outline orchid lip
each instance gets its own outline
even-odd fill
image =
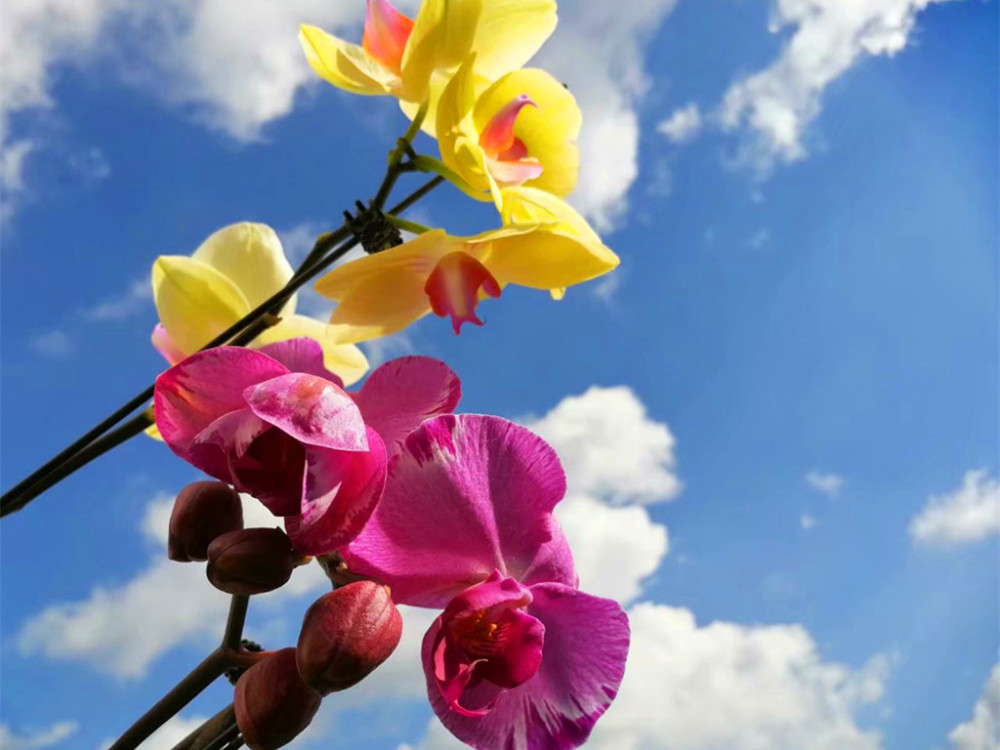
[[[402,14],[387,0],[368,0],[362,45],[365,52],[386,68],[398,74],[400,73],[403,55],[414,24],[413,20]]]

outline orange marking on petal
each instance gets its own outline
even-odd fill
[[[481,293],[495,298],[500,296],[501,290],[499,284],[489,271],[476,259],[461,250],[445,255],[438,263],[428,278],[425,287],[433,312],[440,317],[450,316],[455,333],[459,334],[462,323],[469,322],[480,326],[484,323],[474,313]]]
[[[490,120],[480,134],[479,144],[488,155],[494,158],[506,158],[505,152],[516,147],[515,143],[520,143],[520,150],[524,152],[519,156],[512,156],[516,159],[527,155],[527,151],[523,144],[518,141],[514,134],[514,125],[521,110],[526,106],[538,106],[526,93],[514,98],[500,109]]]
[[[388,0],[368,0],[362,46],[368,54],[386,68],[397,74],[400,73],[403,54],[414,24],[413,20],[398,12]]]

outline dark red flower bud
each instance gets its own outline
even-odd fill
[[[243,517],[242,506],[238,493],[226,483],[210,481],[200,481],[188,485],[177,495],[169,521],[168,558],[179,562],[202,561],[207,560],[207,548],[214,539],[222,534],[243,528]]]
[[[298,558],[285,531],[275,528],[255,528],[230,532],[218,537],[209,545],[207,575],[210,582],[217,588],[230,594],[245,595],[259,594],[279,588],[289,580]]]
[[[361,581],[338,588],[318,599],[306,613],[296,650],[298,669],[305,682],[324,695],[353,686],[364,678],[389,657],[400,641],[402,629],[402,619],[391,598],[388,587],[369,581]]]
[[[290,647],[278,651],[256,663],[241,676],[236,684],[234,702],[236,721],[247,746],[253,750],[274,750],[288,744],[310,724],[321,703],[321,696],[302,681],[296,667],[295,649]]]

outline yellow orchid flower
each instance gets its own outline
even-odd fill
[[[468,193],[483,200],[493,200],[501,209],[504,189],[523,185],[547,191],[559,197],[566,197],[575,189],[579,171],[579,153],[577,142],[583,117],[572,94],[547,72],[536,69],[515,70],[493,82],[482,74],[477,60],[471,55],[449,82],[438,103],[436,129],[444,165],[466,183]]]
[[[199,349],[286,285],[293,274],[278,237],[272,228],[263,224],[243,222],[220,229],[203,242],[192,256],[160,256],[153,265],[152,280],[154,299],[160,321],[152,335],[153,344],[172,365]],[[250,345],[255,347],[302,336],[316,339],[323,346],[325,366],[350,384],[361,378],[368,368],[367,360],[358,347],[333,343],[325,324],[308,317],[294,314],[296,302],[294,295],[282,309],[280,322],[261,333]]]
[[[440,230],[429,231],[404,244],[340,266],[316,281],[317,292],[338,302],[329,324],[333,340],[344,343],[363,341],[397,332],[429,313],[450,317],[456,334],[465,322],[482,325],[476,314],[477,302],[486,297],[499,297],[504,286],[511,284],[546,290],[557,290],[601,276],[617,267],[619,260],[571,206],[550,194],[535,188],[506,189],[504,197],[506,227],[469,237],[453,237]]]
[[[424,123],[424,130],[434,135],[434,111],[437,99],[451,75],[470,54],[476,54],[478,73],[492,79],[523,66],[551,34],[557,23],[556,0],[424,0],[414,20],[398,12],[388,0],[368,0],[361,46],[346,42],[310,25],[300,26],[300,41],[309,63],[318,75],[339,88],[361,95],[392,95],[399,99],[405,112],[412,118],[421,105],[428,104],[430,115]]]

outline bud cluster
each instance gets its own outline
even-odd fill
[[[253,750],[274,750],[292,741],[310,724],[324,696],[356,685],[391,655],[401,639],[402,619],[392,599],[388,587],[369,580],[357,580],[334,590],[317,599],[306,612],[297,645],[270,652],[240,652],[254,663],[236,681],[234,701],[236,720],[246,745]],[[242,506],[238,493],[227,484],[207,481],[190,484],[178,495],[169,524],[168,557],[179,562],[207,561],[207,577],[215,587],[230,594],[247,596],[275,590],[288,581],[295,566],[306,559],[296,552],[287,534],[279,528],[243,528]]]

